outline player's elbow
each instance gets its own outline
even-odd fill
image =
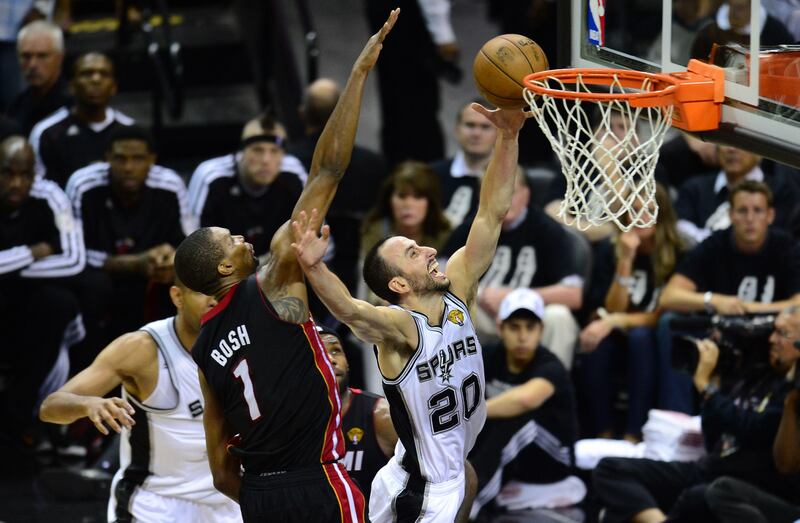
[[[59,423],[55,416],[55,410],[53,407],[52,394],[47,396],[41,405],[38,414],[39,418],[42,422],[53,423]]]

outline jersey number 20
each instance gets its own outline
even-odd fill
[[[432,395],[428,401],[432,431],[433,435],[450,430],[460,424],[460,415],[458,411],[458,395],[455,388],[448,387]],[[461,402],[463,406],[463,418],[468,421],[479,405],[482,395],[480,381],[477,375],[473,373],[463,380],[460,389]]]

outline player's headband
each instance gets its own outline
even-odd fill
[[[333,329],[329,327],[322,325],[315,325],[315,327],[317,331],[320,335],[325,334],[331,335],[341,342],[341,339],[338,333]]]
[[[257,143],[267,142],[268,143],[274,143],[280,147],[284,146],[285,139],[281,136],[273,134],[258,134],[256,135],[250,136],[241,140],[240,149],[244,149],[250,145]]]

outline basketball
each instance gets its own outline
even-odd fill
[[[498,107],[509,109],[522,108],[526,103],[523,97],[523,78],[529,74],[549,69],[548,59],[539,45],[528,37],[516,34],[505,34],[496,37],[485,43],[476,56],[473,65],[473,73],[477,89],[485,99]]]

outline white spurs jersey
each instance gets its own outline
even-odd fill
[[[390,406],[392,420],[399,437],[394,458],[409,474],[433,483],[438,483],[453,479],[463,472],[465,460],[485,422],[486,416],[484,368],[481,347],[468,309],[464,303],[450,292],[443,294],[444,310],[441,326],[431,326],[424,314],[393,306],[409,313],[415,321],[419,334],[419,345],[400,375],[394,380],[383,379],[383,387]]]
[[[204,401],[199,383],[197,365],[180,343],[174,324],[175,318],[171,317],[148,324],[141,328],[156,341],[158,348],[158,379],[156,387],[149,397],[140,402],[123,390],[123,397],[133,405],[135,425],[130,429],[123,429],[120,451],[120,470],[115,474],[113,491],[118,503],[128,504],[135,486],[156,494],[206,504],[228,503],[228,498],[214,488],[207,456],[203,424]]]

